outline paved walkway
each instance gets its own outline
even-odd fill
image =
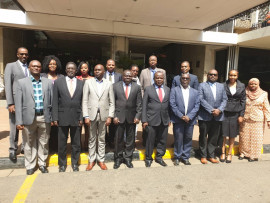
[[[8,151],[9,145],[9,127],[8,112],[6,108],[2,107],[0,107],[0,158],[3,157],[8,157],[9,153]],[[193,144],[192,144],[194,148],[198,148],[198,143],[199,131],[198,126],[195,126],[194,130],[193,139]],[[138,132],[138,139],[136,142],[136,148],[139,149],[143,149],[142,142],[141,133],[142,135],[142,130],[141,125],[139,125]],[[173,138],[172,125],[169,129],[169,134],[167,142],[167,148],[170,148],[173,142]],[[265,130],[264,144],[270,144],[270,131],[267,127]],[[20,131],[19,142],[19,146],[22,140],[21,132]],[[109,151],[114,151],[108,147],[106,149],[107,153]],[[236,145],[238,142],[238,137],[236,140]],[[18,156],[22,156],[21,154]]]

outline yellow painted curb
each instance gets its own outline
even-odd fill
[[[233,149],[232,150],[232,155],[239,155],[239,145],[235,145]],[[226,154],[228,154],[229,145],[226,145]],[[261,149],[261,154],[263,154],[263,145]]]
[[[20,188],[18,192],[13,201],[13,203],[18,203],[25,202],[26,199],[35,180],[38,174],[34,174],[30,176],[27,176],[24,182]]]
[[[48,159],[47,160],[47,166],[58,166],[58,154],[52,154],[54,155],[49,155]],[[79,164],[88,164],[88,153],[81,153],[80,156]],[[67,156],[67,165],[71,165],[71,156],[69,153]]]
[[[163,159],[172,159],[174,155],[174,148],[169,148],[165,150],[167,151],[166,152],[164,156],[163,155]],[[141,160],[145,160],[145,151],[143,148],[142,150],[138,150],[139,152],[140,161]],[[155,159],[156,153],[156,149],[155,149],[152,155],[152,158]]]

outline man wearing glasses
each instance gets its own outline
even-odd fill
[[[17,56],[18,60],[16,62],[8,63],[5,68],[4,76],[5,86],[5,90],[6,96],[7,106],[9,113],[10,135],[9,133],[10,142],[9,155],[9,159],[15,164],[17,160],[16,153],[18,146],[18,134],[20,132],[16,129],[15,120],[15,97],[17,86],[18,80],[29,76],[29,72],[27,63],[28,57],[28,51],[25,47],[21,47],[17,49]],[[23,145],[22,143],[21,152],[22,154],[23,152]]]
[[[223,84],[216,82],[218,78],[218,73],[215,69],[211,69],[207,75],[207,82],[201,83],[199,86],[199,95],[201,104],[198,116],[199,124],[199,129],[200,133],[199,138],[199,146],[201,158],[201,164],[207,164],[207,159],[213,163],[218,163],[218,160],[215,159],[215,149],[216,147],[221,125],[221,122],[224,118],[223,112],[227,102],[227,96]]]

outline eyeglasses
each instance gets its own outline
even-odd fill
[[[217,76],[219,74],[207,74],[210,76]]]

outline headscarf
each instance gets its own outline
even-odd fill
[[[253,78],[249,80],[248,85],[246,88],[246,92],[247,98],[248,96],[250,100],[254,100],[260,97],[265,91],[262,90],[259,85],[260,83],[259,79],[255,78]],[[249,88],[249,84],[252,82],[254,82],[258,84],[258,86],[257,90],[253,91],[252,92]]]

